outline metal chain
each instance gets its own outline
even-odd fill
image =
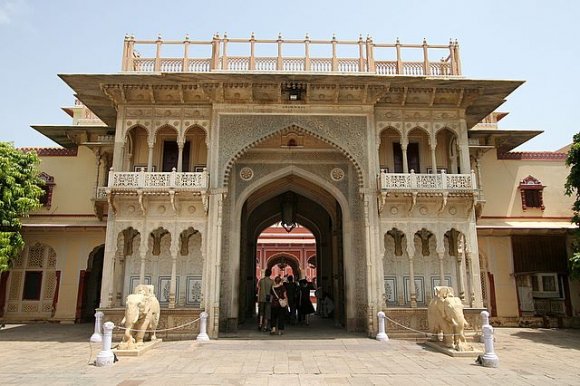
[[[425,335],[426,338],[434,336],[440,336],[440,334],[433,334],[433,333],[416,330],[409,327],[403,325],[385,315],[385,318],[397,325],[413,332]],[[476,333],[472,333],[468,334],[463,334],[466,336],[474,336],[479,335]],[[442,336],[453,336],[456,334],[442,334]]]
[[[128,330],[136,332],[156,332],[154,333],[160,332],[169,331],[181,328],[194,323],[200,320],[202,318],[201,317],[194,320],[181,325],[169,328],[157,330],[149,330],[151,329],[143,330],[139,330],[130,328],[126,328],[115,325],[115,327],[114,328],[122,330]]]

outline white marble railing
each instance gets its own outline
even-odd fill
[[[475,177],[474,173],[466,174],[448,174],[444,171],[439,174],[421,174],[415,173],[412,169],[410,173],[389,173],[383,168],[380,173],[379,184],[379,188],[383,191],[427,191],[470,192],[477,189]]]
[[[207,189],[208,183],[208,174],[205,170],[202,172],[147,172],[143,171],[139,172],[109,172],[109,188],[122,190],[141,189],[156,189],[160,190],[172,188],[183,190],[203,190]]]
[[[98,200],[106,200],[107,198],[107,187],[97,187],[96,190],[95,195],[95,199]]]

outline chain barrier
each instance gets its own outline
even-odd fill
[[[399,326],[403,328],[419,334],[425,335],[425,338],[429,338],[435,336],[439,337],[440,336],[453,336],[456,334],[433,334],[433,333],[416,330],[406,326],[392,319],[385,315],[385,319],[387,319],[393,323],[394,324]],[[477,336],[482,334],[475,332],[474,333],[464,334],[467,337]],[[415,339],[417,338],[412,338]]]
[[[192,324],[202,319],[200,317],[192,321],[185,323],[181,325],[169,328],[163,329],[149,330],[151,329],[144,330],[140,330],[129,328],[121,327],[115,324],[115,328],[121,330],[128,330],[136,332],[156,332],[154,333],[169,331],[175,330]]]

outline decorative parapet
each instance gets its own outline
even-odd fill
[[[95,196],[95,200],[99,200],[98,201],[107,199],[107,187],[100,187],[96,188]]]
[[[137,40],[132,36],[126,36],[124,42],[122,72],[188,72],[192,73],[209,72],[274,72],[357,73],[371,73],[381,75],[428,76],[442,77],[461,76],[461,67],[458,42],[450,41],[448,45],[430,45],[424,40],[422,44],[401,44],[398,39],[395,44],[376,43],[368,36],[364,41],[361,35],[358,40],[339,40],[334,37],[330,40],[312,40],[307,36],[303,39],[284,39],[279,34],[278,39],[256,39],[253,34],[250,38],[232,38],[216,35],[210,40],[204,41],[190,40],[188,36],[183,40],[163,40],[160,36],[155,40]],[[163,47],[182,46],[183,57],[163,57]],[[332,52],[330,57],[311,57],[311,48],[321,46]],[[303,46],[304,56],[284,56],[283,53],[290,45],[293,52],[296,46]],[[338,57],[337,50],[343,48],[358,51],[358,57]],[[137,50],[145,46],[154,47],[155,57],[143,57]],[[267,50],[268,46],[277,50],[277,56],[257,56],[255,53],[263,48]],[[228,56],[227,51],[233,44],[238,53],[245,48],[249,54],[245,56]],[[422,59],[413,61],[405,60],[402,54],[414,50]],[[192,57],[189,52],[193,45],[199,53],[205,51],[210,55],[204,57]],[[432,57],[443,58],[432,61]]]
[[[553,161],[564,161],[567,157],[567,153],[553,152],[507,152],[503,153],[498,153],[497,158],[501,160],[530,160]]]
[[[111,172],[109,175],[109,187],[112,191],[119,190],[134,190],[138,189],[151,190],[164,190],[168,189],[198,191],[206,190],[208,185],[208,174],[205,168],[203,172],[147,172],[143,171],[139,172]]]
[[[66,148],[51,148],[49,147],[45,148],[25,147],[19,149],[24,152],[29,152],[33,151],[37,153],[38,156],[43,157],[76,157],[78,154],[78,148],[76,147],[68,149]]]
[[[417,203],[417,196],[421,194],[433,195],[434,194],[441,197],[441,204],[439,210],[439,214],[443,211],[447,204],[447,199],[450,194],[462,195],[467,194],[473,197],[475,202],[478,192],[475,175],[473,171],[469,174],[447,174],[444,170],[439,174],[421,174],[415,173],[412,169],[410,173],[388,173],[386,169],[381,169],[378,182],[379,184],[380,198],[378,204],[379,213],[381,212],[385,204],[387,196],[392,193],[398,193],[410,195],[412,200],[409,212],[411,212]]]
[[[380,191],[405,192],[473,192],[477,189],[475,177],[474,173],[468,174],[447,174],[444,170],[439,174],[419,174],[412,171],[409,173],[388,173],[386,169],[382,169],[380,175]]]

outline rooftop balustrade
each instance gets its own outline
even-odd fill
[[[160,36],[155,40],[137,40],[132,36],[125,36],[123,55],[122,71],[147,73],[156,72],[179,72],[192,73],[225,72],[340,73],[344,74],[365,73],[388,75],[451,77],[461,76],[461,67],[458,42],[450,41],[448,45],[430,45],[424,40],[422,44],[401,44],[398,39],[395,44],[376,43],[368,36],[364,41],[361,35],[358,40],[339,40],[334,37],[330,40],[312,40],[307,36],[303,39],[283,39],[280,35],[274,40],[256,39],[253,34],[249,39],[232,38],[216,35],[210,40],[202,41],[190,40],[188,36],[183,40],[163,40]],[[164,49],[176,52],[175,46],[181,46],[181,56],[164,57]],[[193,50],[207,52],[207,56],[197,57],[189,54]],[[285,51],[297,52],[297,47],[302,54],[298,56],[284,56]],[[260,55],[256,52],[268,51],[278,53],[274,56]],[[351,53],[350,57],[341,57],[338,52],[342,49]],[[332,52],[327,56],[311,55],[322,50]],[[247,55],[228,55],[228,50],[239,52],[247,52]],[[139,53],[142,49],[156,52],[149,56]],[[441,58],[434,60],[436,54]]]

